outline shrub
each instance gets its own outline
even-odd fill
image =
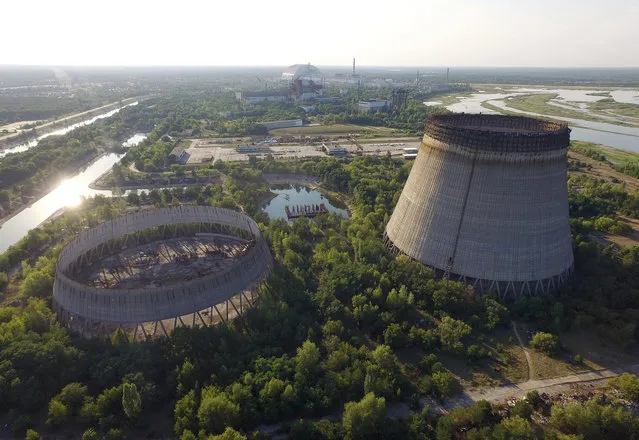
[[[624,373],[617,377],[613,378],[608,381],[609,385],[610,385],[618,390],[626,397],[631,400],[635,402],[639,402],[639,379],[636,375],[628,373]]]
[[[41,440],[42,438],[38,432],[34,430],[30,429],[28,429],[26,433],[25,439],[28,440]]]
[[[511,410],[511,415],[518,416],[524,419],[530,419],[532,415],[533,409],[533,405],[529,402],[525,400],[519,400],[514,406]]]
[[[432,376],[432,381],[436,395],[441,399],[450,396],[455,392],[457,387],[457,383],[454,377],[448,372],[435,372]]]
[[[559,347],[559,339],[557,336],[547,333],[543,332],[539,332],[534,335],[530,342],[530,347],[537,351],[541,352],[549,356],[553,356],[558,351]]]
[[[474,362],[483,358],[487,356],[486,350],[482,348],[477,345],[472,345],[468,347],[467,352],[467,356],[470,363]]]
[[[391,348],[395,349],[403,347],[408,343],[408,338],[404,332],[399,324],[395,323],[390,323],[384,332],[384,336],[385,344],[390,346]]]

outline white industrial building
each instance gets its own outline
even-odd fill
[[[370,112],[383,111],[389,109],[391,106],[391,101],[383,99],[369,99],[371,100],[361,101],[358,104],[358,108],[360,112]]]
[[[280,128],[300,127],[303,126],[303,119],[293,119],[291,120],[269,121],[263,122],[259,122],[259,124],[265,126],[268,130]]]
[[[245,101],[247,103],[251,104],[255,104],[265,102],[282,102],[290,100],[289,93],[280,91],[266,91],[262,92],[236,92],[236,99]]]

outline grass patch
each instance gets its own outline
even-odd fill
[[[596,114],[551,105],[549,101],[555,99],[558,95],[554,93],[546,94],[531,94],[507,98],[504,101],[508,107],[518,110],[534,113],[551,118],[553,117],[560,117],[607,123],[622,126],[633,126],[633,124],[599,117],[602,116],[630,116],[639,117],[639,106],[631,104],[625,104],[617,103],[611,99],[604,99],[603,102],[589,103],[589,110],[600,112]],[[487,103],[482,103],[483,107],[506,114],[518,114],[515,112],[509,112]],[[616,109],[620,110],[615,115]],[[565,105],[571,105],[567,101]]]
[[[584,359],[584,364],[588,367],[595,370],[639,363],[639,354],[633,351],[627,352],[605,341],[594,329],[581,328],[575,331],[565,332],[560,334],[560,340],[565,350],[574,354],[580,354]]]
[[[639,105],[635,104],[615,102],[613,98],[609,98],[589,104],[589,110],[597,112],[607,115],[612,115],[639,118]]]
[[[619,166],[628,165],[635,165],[639,164],[639,154],[625,150],[615,148],[587,142],[579,141],[571,141],[570,149],[576,152],[597,160],[603,159]],[[598,156],[603,156],[600,158],[596,157]]]
[[[443,353],[438,355],[440,360],[452,374],[454,374],[465,389],[473,389],[497,386],[507,384],[525,382],[528,378],[528,367],[523,349],[519,346],[511,329],[507,328],[502,328],[495,331],[481,343],[475,342],[489,353],[489,357],[473,363],[468,363],[466,357],[448,355]]]

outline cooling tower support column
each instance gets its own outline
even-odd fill
[[[386,239],[393,249],[436,269],[444,276],[470,283],[480,292],[494,291],[501,297],[545,293],[555,290],[568,280],[574,265],[568,216],[567,169],[566,157],[569,140],[569,130],[566,126],[546,121],[520,117],[484,115],[444,115],[429,119],[425,136],[409,177],[385,231]]]

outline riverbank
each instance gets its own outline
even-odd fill
[[[35,128],[29,132],[28,137],[25,137],[25,133],[18,133],[0,138],[0,151],[12,148],[22,143],[28,142],[33,139],[33,135],[40,137],[69,126],[97,116],[103,113],[111,111],[119,107],[123,107],[127,105],[147,99],[149,97],[132,97],[89,110],[64,117],[64,118],[48,122]]]
[[[33,195],[27,196],[23,196],[19,202],[12,202],[12,207],[4,215],[0,220],[0,227],[9,220],[19,214],[26,209],[30,207],[40,199],[53,191],[60,186],[64,179],[56,179],[54,183],[49,178],[48,182],[38,187],[34,188]],[[92,164],[108,153],[106,152],[97,152],[86,157],[81,163],[77,164],[74,168],[81,170],[87,168]],[[24,201],[28,196],[28,201]]]
[[[311,187],[311,189],[315,189],[320,186],[321,183],[319,178],[314,176],[309,175],[297,174],[263,174],[262,177],[270,184],[295,184],[307,186]]]

